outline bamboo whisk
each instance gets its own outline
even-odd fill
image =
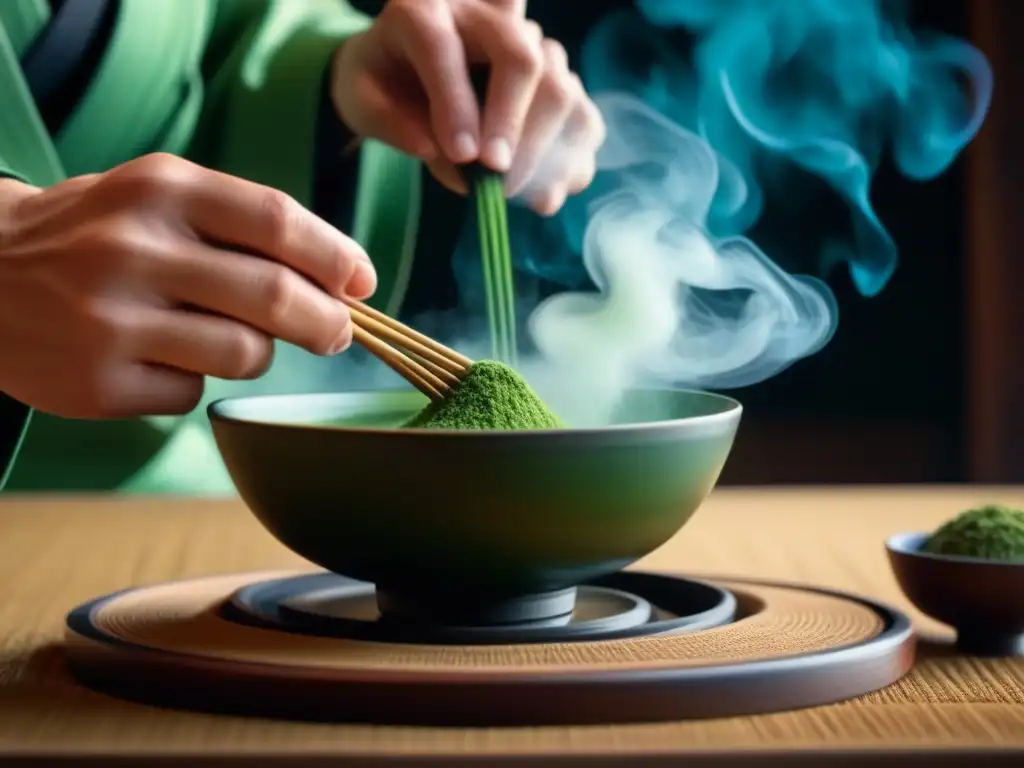
[[[381,360],[433,401],[439,401],[449,394],[467,372],[473,361],[439,342],[356,300],[346,300],[353,324],[353,340]]]

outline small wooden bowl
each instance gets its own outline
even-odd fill
[[[896,578],[904,594],[922,613],[955,629],[957,633],[957,648],[963,653],[980,656],[1024,656],[1024,562],[1005,562],[950,555],[934,555],[921,551],[930,534],[917,532],[892,535],[886,542],[887,553]]]

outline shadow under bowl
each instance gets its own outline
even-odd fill
[[[376,584],[379,599],[399,613],[402,605],[435,620],[457,603],[457,612],[566,589],[623,568],[665,543],[685,524],[713,488],[730,452],[743,407],[736,401],[720,395],[686,390],[633,391],[624,399],[611,427],[536,431],[450,431],[402,429],[402,425],[428,403],[417,391],[395,391],[233,398],[211,403],[208,411],[217,445],[239,494],[260,522],[286,547],[329,571]]]
[[[1024,562],[1006,562],[959,556],[929,554],[922,549],[929,536],[927,533],[911,532],[893,535],[886,542],[888,557],[898,583],[906,596],[922,613],[955,629],[957,634],[957,648],[964,653],[981,656],[1024,656]]]

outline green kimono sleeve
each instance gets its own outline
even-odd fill
[[[315,171],[313,166],[317,119],[319,113],[323,78],[341,41],[367,28],[372,21],[340,0],[271,0],[262,4],[242,0],[219,0],[203,66],[209,76],[202,118],[187,154],[198,162],[223,171],[286,191],[307,207],[311,202]]]
[[[314,179],[314,140],[323,77],[335,50],[348,37],[366,28],[371,21],[342,0],[159,0],[122,0],[122,11],[103,65],[85,103],[55,142],[65,166],[73,173],[96,171],[126,159],[124,146],[132,153],[167,151],[182,154],[211,167],[282,189],[307,205],[311,199]],[[13,468],[0,455],[0,476],[8,475],[10,490],[121,490],[152,493],[220,493],[233,491],[200,410],[185,419],[142,419],[99,421],[66,420],[40,413],[34,415]],[[171,50],[152,71],[153,83],[142,82],[140,68],[118,67],[118,46],[139,46],[140,41],[154,51]],[[411,165],[387,148],[377,147],[369,153],[381,164],[406,170],[389,176],[400,190],[413,190]],[[122,107],[116,115],[97,107],[100,95],[121,94]],[[128,94],[153,94],[144,116],[131,110]],[[362,204],[369,229],[395,232]],[[209,380],[208,396],[220,396],[228,383]],[[409,209],[395,211],[398,219],[408,221],[413,213]],[[119,133],[115,141],[107,129],[113,117]],[[393,209],[396,196],[380,191],[378,199],[390,199]],[[156,83],[181,83],[178,88],[156,88]],[[161,25],[151,24],[155,12],[160,11]]]
[[[354,10],[346,0],[271,0],[263,4],[240,0],[220,0],[204,66],[211,72],[202,120],[187,154],[198,163],[286,191],[305,206],[311,206],[315,176],[314,150],[323,79],[340,42],[368,28],[372,19]],[[420,162],[374,140],[362,145],[353,235],[373,258],[378,275],[378,289],[370,304],[390,314],[397,314],[406,291],[411,272],[420,208]]]

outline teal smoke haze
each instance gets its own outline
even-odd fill
[[[580,72],[608,122],[609,138],[598,159],[599,173],[591,189],[571,201],[556,219],[542,223],[520,210],[512,218],[517,267],[568,290],[542,302],[529,318],[531,337],[548,362],[572,362],[563,379],[587,377],[597,400],[639,383],[733,389],[760,382],[824,347],[839,323],[835,297],[824,280],[836,266],[845,265],[858,292],[870,298],[883,290],[898,265],[898,249],[872,206],[872,177],[886,156],[904,177],[922,182],[942,174],[980,129],[992,96],[992,73],[983,55],[962,40],[911,31],[898,4],[866,0],[637,0],[636,9],[613,13],[598,24],[582,46]],[[790,275],[777,264],[789,254],[768,254],[747,236],[770,198],[786,199],[808,174],[822,181],[849,212],[851,226],[825,240],[816,275]],[[458,255],[457,270],[464,298],[478,293],[478,256]]]
[[[530,316],[530,333],[543,356],[585,382],[590,391],[575,394],[592,405],[587,414],[607,412],[620,392],[643,379],[725,389],[765,379],[797,360],[814,353],[830,339],[836,322],[835,298],[826,284],[813,277],[788,275],[746,236],[716,238],[709,232],[708,217],[716,197],[742,203],[745,189],[741,175],[718,155],[706,140],[666,119],[634,97],[608,93],[595,99],[608,125],[608,138],[597,159],[601,170],[614,177],[613,191],[592,202],[582,248],[584,265],[598,291],[566,291],[544,301]]]
[[[618,14],[603,21],[585,44],[582,69],[590,92],[626,91],[676,122],[699,133],[741,173],[747,184],[747,197],[739,208],[724,200],[712,220],[720,231],[743,232],[758,219],[765,195],[785,194],[788,165],[820,176],[848,206],[853,225],[853,242],[834,242],[823,256],[825,266],[846,262],[857,290],[870,297],[883,289],[897,266],[897,248],[870,203],[870,183],[886,148],[900,172],[913,180],[929,180],[943,173],[978,132],[992,99],[992,73],[983,55],[964,41],[936,34],[914,34],[905,23],[905,4],[870,0],[637,0],[639,14]],[[696,40],[692,54],[644,32],[648,25],[689,30]],[[754,163],[777,168],[759,172]]]

